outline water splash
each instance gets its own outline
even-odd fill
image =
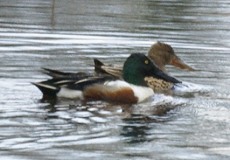
[[[189,96],[187,97],[191,96],[192,97],[196,95],[197,94],[203,94],[211,92],[214,89],[210,86],[207,86],[199,84],[192,83],[188,82],[184,82],[176,84],[175,84],[173,89],[173,93],[176,95],[181,96]]]

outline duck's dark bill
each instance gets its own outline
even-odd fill
[[[181,81],[180,81],[175,78],[168,75],[159,69],[157,67],[154,72],[154,76],[159,79],[161,79],[168,82],[175,83],[181,83]]]

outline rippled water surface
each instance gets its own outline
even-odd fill
[[[194,159],[217,160],[230,158],[230,67],[230,4],[228,0],[190,1],[167,0],[163,1],[137,0],[118,0],[114,1],[100,0],[67,0],[63,1],[57,0],[50,1],[44,0],[6,0],[0,2],[0,159],[10,160],[27,159],[127,159],[165,159],[169,160],[182,159]],[[156,41],[161,41],[172,45],[177,55],[196,70],[192,72],[182,71],[169,66],[168,72],[184,82],[192,85],[200,91],[194,93],[169,96],[160,94],[152,97],[150,102],[131,106],[112,105],[102,102],[91,102],[85,105],[75,101],[65,100],[59,100],[55,103],[41,101],[42,96],[39,90],[31,84],[49,78],[40,72],[42,67],[57,69],[64,71],[80,71],[93,72],[93,58],[98,58],[104,62],[121,64],[130,53],[135,52],[147,53],[149,47]]]

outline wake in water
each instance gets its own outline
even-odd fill
[[[174,85],[172,92],[164,94],[162,93],[156,93],[150,98],[146,102],[134,105],[133,108],[133,113],[136,113],[148,115],[164,115],[168,112],[180,106],[183,106],[189,103],[190,100],[188,98],[194,97],[198,95],[206,96],[206,95],[210,93],[213,89],[211,86],[208,86],[197,84],[186,82],[185,82],[178,84]]]
[[[132,114],[152,115],[154,115],[160,116],[164,115],[170,111],[176,108],[176,107],[183,106],[188,101],[184,98],[178,97],[173,97],[168,95],[162,94],[157,94],[157,93],[154,95],[146,101],[142,103],[133,105],[131,108],[132,108]]]
[[[213,89],[213,87],[199,84],[196,84],[188,82],[181,82],[183,83],[178,83],[174,85],[173,90],[173,94],[179,96],[188,97],[192,97],[196,95],[197,94],[206,94],[212,91]]]

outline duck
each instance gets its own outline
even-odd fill
[[[155,64],[158,68],[167,73],[165,65],[171,65],[180,69],[190,71],[195,71],[195,69],[194,69],[181,60],[175,53],[173,48],[168,44],[161,42],[158,41],[152,45],[149,50],[147,55]],[[110,74],[114,76],[119,77],[121,78],[122,72],[122,66],[115,65],[111,65],[105,64],[100,61],[97,59],[94,60],[95,68],[95,72],[98,73],[103,73]]]
[[[167,65],[171,65],[177,68],[184,70],[190,71],[194,71],[196,70],[184,62],[181,58],[178,57],[174,51],[174,50],[171,45],[158,41],[152,45],[149,50],[147,56],[154,61],[154,62],[162,71],[166,72],[166,70],[165,66]]]
[[[165,72],[167,72],[165,66],[167,65],[171,65],[180,69],[190,71],[195,71],[195,69],[188,65],[175,54],[174,50],[171,45],[158,41],[152,45],[149,50],[147,55],[155,64],[158,68]],[[99,59],[94,59],[95,72],[98,73],[103,73],[110,74],[117,77],[122,77],[122,66],[116,65],[111,65],[102,63]],[[62,71],[45,68],[43,68],[43,72],[48,75],[52,77],[74,77],[79,76],[79,73],[67,72],[62,72]],[[82,75],[81,73],[80,76]]]
[[[83,77],[79,78],[79,77],[66,78],[60,77],[49,79],[45,81],[33,83],[42,93],[43,97],[62,98],[76,99],[84,101],[96,101],[100,100],[114,103],[131,104],[140,103],[144,101],[153,95],[154,95],[154,91],[148,84],[148,79],[152,77],[158,79],[174,84],[181,83],[181,81],[175,78],[168,75],[161,70],[153,63],[151,59],[143,54],[139,53],[132,53],[125,61],[122,70],[122,79],[114,76],[108,75],[91,76],[83,74]]]
[[[167,73],[165,66],[167,65],[171,65],[184,70],[191,71],[195,71],[195,69],[194,69],[181,60],[175,53],[173,48],[168,44],[161,42],[158,41],[152,45],[149,50],[147,55],[159,69],[166,73]],[[99,60],[98,59],[94,59],[94,69],[96,74],[105,74],[113,76],[122,79],[122,66],[105,64]],[[164,93],[169,93],[174,86],[174,84],[163,80],[152,77],[146,77],[147,84],[155,91],[153,92]],[[80,77],[84,76],[86,77],[90,76],[89,74],[85,73],[84,73],[62,72],[62,71],[45,68],[43,68],[43,73],[55,78],[67,78]]]
[[[195,69],[188,65],[179,58],[174,51],[174,50],[171,45],[158,41],[156,43],[152,44],[149,50],[147,55],[155,64],[158,68],[167,73],[165,66],[167,65],[171,65],[177,68],[184,70],[191,71],[195,71]],[[111,65],[102,63],[99,59],[94,59],[94,62],[95,72],[99,74],[101,73],[105,74],[109,74],[114,76],[117,77],[122,78],[122,66],[120,65]],[[89,76],[85,73],[64,72],[47,68],[43,68],[43,73],[55,78],[59,77],[60,78],[75,77],[84,75]]]

